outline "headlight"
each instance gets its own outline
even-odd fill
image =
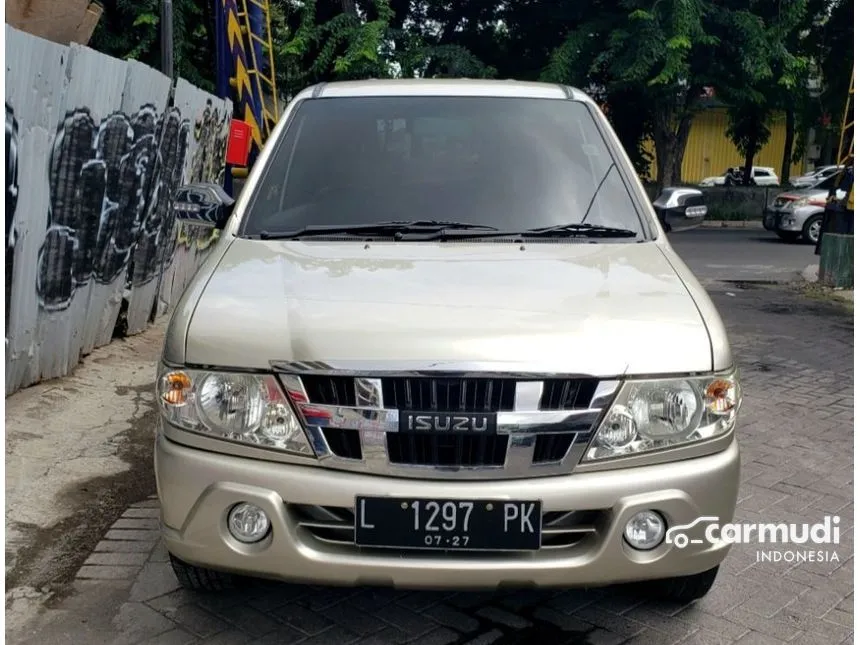
[[[625,383],[600,425],[585,454],[584,461],[589,461],[626,456],[688,444],[713,438],[730,432],[734,426],[741,401],[741,393],[736,371],[704,377],[650,380],[630,380]]]
[[[794,209],[799,208],[807,205],[811,202],[809,198],[799,198],[789,203],[789,208]]]
[[[161,411],[168,423],[186,430],[237,442],[304,455],[314,455],[303,428],[273,375],[177,369],[162,366],[158,375],[157,394]]]

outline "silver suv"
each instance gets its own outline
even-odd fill
[[[787,242],[793,242],[800,238],[807,244],[817,244],[822,228],[825,207],[829,193],[837,186],[840,176],[836,173],[818,181],[814,186],[790,190],[779,194],[764,209],[762,222],[765,229],[775,232],[779,238]],[[844,198],[846,194],[844,190],[836,189],[835,194],[838,199]]]
[[[681,230],[687,217],[700,218],[701,206],[666,205],[660,223],[621,145],[596,104],[578,90],[555,85],[475,80],[403,80],[336,83],[307,88],[292,101],[235,205],[197,187],[182,193],[174,211],[185,223],[221,229],[220,239],[182,297],[169,324],[156,388],[161,410],[154,453],[164,537],[178,580],[193,589],[222,589],[244,575],[321,584],[494,589],[500,586],[592,586],[648,580],[651,592],[686,602],[707,593],[730,544],[705,542],[681,550],[666,541],[666,531],[706,516],[732,521],[739,485],[739,450],[734,429],[742,397],[726,331],[709,297],[668,243],[663,227]]]

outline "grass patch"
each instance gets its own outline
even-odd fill
[[[817,283],[804,283],[799,285],[800,292],[806,297],[815,300],[837,304],[853,314],[854,308],[854,301],[845,297],[849,292],[853,294],[853,290],[839,290],[824,286]]]

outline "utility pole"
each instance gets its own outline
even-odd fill
[[[174,75],[174,43],[173,32],[173,0],[161,0],[161,48],[162,70],[164,74],[172,79]]]

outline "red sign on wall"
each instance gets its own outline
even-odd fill
[[[228,141],[226,147],[225,160],[227,164],[235,166],[244,167],[247,165],[250,151],[251,139],[251,126],[242,120],[232,119],[231,123]]]

